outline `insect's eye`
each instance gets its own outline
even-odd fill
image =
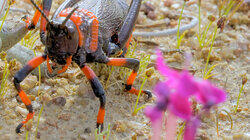
[[[67,39],[71,40],[72,39],[71,35],[67,35]]]

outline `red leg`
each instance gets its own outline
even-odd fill
[[[41,14],[38,9],[37,11],[36,9],[36,11],[30,25],[29,24],[28,29],[34,29],[38,22],[40,18]],[[42,8],[41,4],[39,7],[40,8]]]
[[[29,112],[25,120],[26,121],[24,121],[18,125],[16,129],[16,133],[20,133],[21,132],[20,130],[24,124],[28,122],[29,120],[33,118],[34,114],[31,102],[30,100],[24,91],[21,89],[20,84],[31,71],[33,70],[46,60],[46,55],[38,57],[36,57],[31,60],[20,70],[15,74],[14,79],[14,84],[16,89],[17,89],[19,97],[20,97],[22,102],[24,103],[26,107]]]
[[[127,80],[127,84],[125,84],[125,90],[130,93],[137,95],[139,94],[139,90],[137,90],[132,86],[137,75],[137,72],[139,68],[140,63],[139,60],[130,58],[109,58],[108,62],[106,62],[107,65],[114,66],[126,67],[131,69],[133,70],[128,79]],[[150,92],[146,90],[142,90],[142,93],[147,94],[149,99],[152,95],[151,92]]]
[[[106,99],[105,92],[100,82],[91,68],[90,68],[86,65],[80,67],[82,71],[83,71],[90,83],[96,97],[98,97],[100,101],[100,106],[99,111],[97,117],[97,128],[101,127],[101,132],[103,129],[103,125],[105,114],[105,107]]]
[[[122,52],[121,56],[125,57],[127,53],[127,51],[130,45],[130,43],[132,40],[132,34],[131,34],[126,44],[125,43],[125,47],[122,51]]]

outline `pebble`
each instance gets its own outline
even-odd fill
[[[56,105],[60,106],[64,106],[66,104],[66,100],[65,97],[57,97],[53,99],[50,101],[50,102]]]
[[[92,128],[88,127],[84,129],[84,133],[88,133],[87,134],[91,133],[91,129]]]
[[[26,117],[28,113],[28,110],[23,108],[19,106],[18,107],[17,105],[15,110],[24,117]]]
[[[59,119],[66,121],[69,121],[71,117],[69,113],[62,113],[64,114],[59,114],[58,116],[58,120]]]
[[[22,86],[23,90],[29,90],[33,88],[34,86],[35,88],[35,86],[38,81],[37,77],[32,75],[29,75],[28,77],[24,79],[21,83],[21,88]]]
[[[125,123],[123,122],[125,121],[116,121],[112,129],[113,130],[115,130],[117,132],[125,132],[127,128]]]
[[[169,7],[171,7],[173,5],[173,1],[171,0],[165,0],[164,2],[164,6]]]
[[[178,3],[174,3],[176,4],[171,5],[171,9],[172,8],[176,10],[180,8],[180,4]]]
[[[62,96],[66,94],[65,90],[64,89],[64,88],[59,87],[56,92],[57,92],[57,94]]]

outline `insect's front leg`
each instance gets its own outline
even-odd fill
[[[28,29],[34,29],[39,20],[39,19],[41,15],[40,29],[40,33],[41,41],[44,45],[45,43],[46,36],[45,38],[46,30],[46,24],[47,24],[50,11],[52,3],[52,0],[43,0],[42,4],[39,5],[39,6],[33,1],[35,0],[30,0],[32,3],[36,8],[37,9],[31,23],[28,27]]]
[[[101,132],[103,129],[103,125],[105,114],[105,109],[106,99],[105,92],[99,80],[91,68],[90,69],[87,65],[83,65],[79,67],[81,68],[81,69],[86,76],[90,83],[94,93],[97,98],[99,98],[100,104],[99,113],[98,111],[97,120],[97,128],[101,127]]]
[[[44,56],[36,57],[31,60],[20,70],[15,74],[14,79],[14,84],[16,89],[17,89],[19,97],[20,97],[22,102],[24,103],[26,107],[29,112],[25,120],[17,126],[16,131],[16,133],[20,133],[21,132],[20,130],[23,126],[26,123],[31,119],[33,118],[34,114],[31,102],[30,100],[24,91],[21,89],[20,84],[31,71],[33,70],[45,61],[47,56],[46,55],[42,55]]]
[[[130,58],[109,58],[107,59],[102,59],[105,61],[99,61],[100,63],[104,63],[108,65],[113,66],[125,67],[133,70],[128,79],[127,78],[127,83],[125,85],[125,91],[126,91],[133,94],[137,95],[139,94],[139,90],[135,89],[133,86],[134,81],[137,75],[137,73],[139,69],[140,61],[136,59]],[[142,90],[142,93],[146,94],[148,97],[149,98],[153,97],[152,96],[151,92],[146,90]]]

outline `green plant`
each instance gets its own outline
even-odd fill
[[[2,77],[2,79],[0,91],[1,98],[3,98],[6,92],[7,86],[7,79],[9,74],[8,63],[6,59],[6,52],[1,52],[0,56],[1,54],[1,59],[5,62],[4,71]]]
[[[146,75],[141,85],[138,96],[137,95],[137,99],[132,113],[134,115],[136,115],[138,111],[146,107],[145,105],[140,106],[142,107],[137,108],[137,106],[140,96],[142,89],[146,81],[147,77]]]
[[[183,137],[182,134],[183,136],[183,131],[185,127],[186,123],[187,122],[184,122],[181,127],[178,134],[177,139],[178,140],[182,140],[183,138]]]
[[[106,131],[100,132],[101,129],[98,129],[96,127],[95,132],[95,140],[105,140],[103,139],[108,140],[109,139],[111,130],[110,125],[109,123],[108,128]],[[99,130],[99,132],[97,131]]]
[[[2,23],[0,27],[0,32],[3,26],[4,22],[5,21],[10,9],[10,7],[12,3],[8,0],[9,4],[6,12],[2,20]]]
[[[216,65],[212,65],[203,77],[203,79],[206,79],[204,80],[208,79],[213,76],[217,74],[210,74],[215,67],[219,65],[220,64],[214,64]]]
[[[229,120],[230,120],[231,124],[231,131],[233,128],[233,121],[231,116],[229,112],[224,109],[220,112],[224,111],[227,115]],[[219,137],[219,121],[218,123],[219,118],[219,114],[217,112],[216,120],[216,124],[217,134]]]
[[[238,96],[237,100],[237,104],[235,108],[235,114],[237,112],[239,104],[239,100],[242,92],[244,88],[245,83],[246,85],[247,79],[246,74],[243,74],[242,77],[242,83]]]
[[[26,131],[25,140],[28,140],[29,138],[29,131]]]
[[[207,72],[206,72],[210,58],[210,57],[212,50],[214,42],[216,36],[217,30],[218,29],[216,25],[213,35],[212,42],[210,46],[209,52],[207,58],[205,67],[203,75],[203,77],[204,79],[206,75],[208,75],[211,71],[209,73]]]
[[[184,4],[183,2],[181,13],[179,17],[178,24],[177,37],[177,47],[175,48],[180,49],[181,41],[185,34],[185,31],[180,37],[179,33],[180,34],[179,32],[180,26],[181,21],[184,9],[185,5],[186,5],[186,1],[184,0]]]

